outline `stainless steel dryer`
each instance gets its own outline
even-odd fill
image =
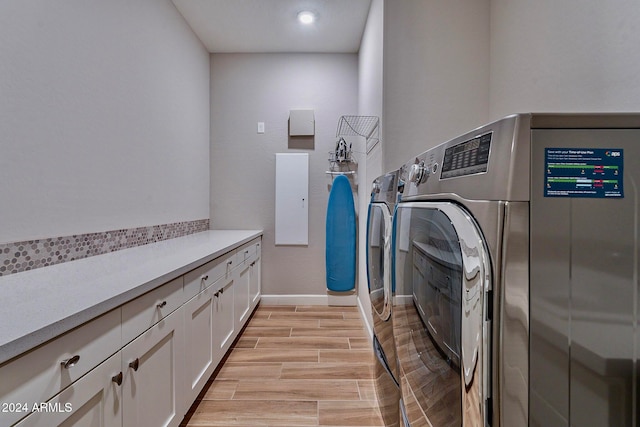
[[[400,394],[398,382],[399,375],[396,355],[391,313],[392,307],[391,268],[391,245],[392,217],[398,195],[398,170],[378,177],[373,183],[367,221],[367,273],[369,292],[371,302],[374,334],[373,343],[377,361],[375,370],[376,384],[376,392],[381,413],[386,426],[400,426],[399,405]]]
[[[639,269],[640,213],[638,191],[640,180],[640,114],[519,114],[484,126],[418,155],[402,168],[401,177],[406,183],[394,217],[394,280],[396,289],[393,322],[399,364],[402,399],[411,426],[545,426],[640,426],[640,306]]]

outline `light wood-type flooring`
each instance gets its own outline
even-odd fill
[[[181,427],[210,426],[241,426],[245,427],[268,426],[276,427],[295,426],[382,426],[376,399],[373,377],[375,359],[358,310],[354,307],[294,306],[261,306],[257,309],[221,367],[212,377],[183,421]]]

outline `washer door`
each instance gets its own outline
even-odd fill
[[[420,425],[428,423],[440,426],[476,426],[485,424],[485,402],[489,395],[488,365],[490,352],[489,342],[490,328],[486,313],[488,299],[484,296],[491,288],[489,257],[484,241],[476,223],[467,211],[456,203],[442,202],[413,202],[398,204],[394,221],[394,279],[395,283],[394,330],[398,347],[397,352],[402,374],[401,382],[404,403],[416,405],[420,410],[408,410],[411,424]]]
[[[367,235],[367,272],[368,284],[373,314],[378,316],[383,321],[387,321],[391,315],[391,278],[390,274],[391,270],[390,259],[391,214],[388,207],[385,203],[373,203],[369,204]]]

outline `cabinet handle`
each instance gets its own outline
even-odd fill
[[[207,275],[205,275],[201,277],[202,281],[204,281],[208,280],[209,276]]]
[[[80,355],[76,355],[68,359],[62,360],[61,364],[64,369],[68,369],[74,366],[78,363],[80,359]]]
[[[219,292],[221,293],[219,294],[223,294],[224,290],[224,288],[221,288]]]
[[[139,358],[136,358],[136,359],[129,363],[129,367],[133,369],[135,371],[137,371],[139,367]]]
[[[245,252],[243,253],[248,254],[249,252],[249,250],[245,250]]]
[[[227,263],[227,265],[232,265],[233,261],[231,260],[230,259]]]
[[[168,304],[166,303],[168,302],[164,301],[161,303],[157,304],[157,308],[161,309],[162,308],[166,306]]]
[[[112,377],[112,381],[116,383],[118,386],[122,385],[123,377],[122,371],[116,375]]]
[[[217,292],[215,292],[214,295],[216,298],[219,296],[219,291]]]
[[[255,261],[250,264],[251,267],[255,266]]]

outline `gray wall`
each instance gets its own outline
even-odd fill
[[[269,295],[326,295],[325,268],[325,219],[329,185],[332,178],[324,172],[329,168],[328,152],[334,148],[336,128],[340,115],[357,114],[358,68],[357,54],[212,54],[211,60],[211,227],[215,229],[264,229],[263,260],[263,293]],[[309,192],[309,246],[274,246],[275,202],[275,153],[304,152],[310,154]],[[293,149],[288,147],[288,116],[291,109],[311,109],[315,111],[316,130],[314,146],[310,149]],[[258,121],[265,122],[265,134],[257,134]]]
[[[385,170],[396,169],[414,156],[437,144],[484,123],[489,117],[489,80],[490,0],[407,0],[403,1],[385,1],[384,6],[384,134],[383,158]]]
[[[640,111],[640,48],[637,42],[640,38],[640,9],[634,0],[616,0],[611,2],[571,0],[560,2],[549,0],[533,2],[522,0],[458,0],[447,2],[432,0],[385,1],[384,44],[384,171],[397,168],[418,153],[489,121],[517,112],[540,111]]]
[[[568,0],[561,1],[547,0],[532,2],[524,0],[491,0],[491,118],[496,119],[508,114],[531,111],[640,111],[640,17],[640,8],[637,1],[631,0],[598,1]]]
[[[169,0],[110,1],[94,2],[31,0],[29,1],[0,1],[0,243],[77,234],[208,218],[209,146],[209,55]]]

